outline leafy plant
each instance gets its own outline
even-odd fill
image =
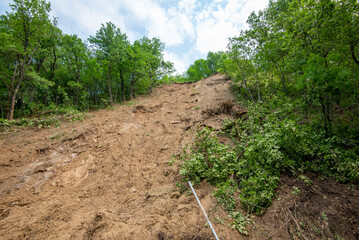
[[[238,212],[232,212],[230,215],[230,216],[233,220],[233,222],[228,225],[235,229],[244,235],[249,235],[249,233],[247,229],[247,226],[254,223],[252,219],[251,219],[247,216],[242,215],[241,213],[237,211]]]
[[[304,182],[305,184],[309,186],[312,185],[312,181],[308,179],[309,178],[303,175],[300,175],[298,178]]]
[[[296,195],[297,196],[301,194],[301,191],[298,187],[294,186],[292,187],[293,191],[291,193],[292,195]]]
[[[222,183],[217,186],[217,190],[215,190],[213,194],[217,199],[217,200],[226,210],[230,212],[235,210],[236,206],[236,200],[234,194],[237,189],[233,182],[229,180],[229,181]]]
[[[328,221],[327,214],[326,216],[325,212],[323,212],[321,213],[321,217],[324,221]]]

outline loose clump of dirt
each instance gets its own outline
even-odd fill
[[[246,113],[235,103],[235,98],[229,91],[230,83],[223,75],[217,74],[196,83],[166,85],[156,89],[151,96],[141,97],[124,105],[117,106],[112,110],[103,110],[92,113],[92,117],[81,122],[64,124],[57,128],[43,129],[17,128],[11,133],[1,135],[0,142],[0,236],[5,239],[214,239],[192,194],[180,194],[176,186],[178,179],[178,167],[169,165],[172,156],[178,154],[185,145],[192,142],[195,130],[204,126],[221,129],[224,118],[242,115]],[[264,216],[256,219],[255,229],[250,229],[250,239],[287,239],[291,237],[299,239],[298,233],[304,232],[307,239],[315,238],[324,239],[331,234],[335,233],[346,239],[355,239],[358,235],[358,191],[331,181],[313,180],[313,186],[297,185],[302,190],[300,195],[291,195],[292,187],[299,183],[293,178],[283,177],[278,196],[282,201],[275,201]],[[246,239],[228,226],[229,220],[226,212],[221,209],[212,195],[213,187],[204,182],[196,191],[214,226],[220,239]],[[323,233],[315,235],[316,230],[311,231],[310,223]],[[323,218],[318,220],[318,214]]]

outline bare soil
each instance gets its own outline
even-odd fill
[[[192,194],[180,194],[176,184],[180,179],[177,165],[170,166],[169,162],[173,155],[180,153],[182,148],[193,141],[195,130],[205,125],[220,130],[224,118],[245,113],[235,103],[235,99],[229,90],[230,84],[223,75],[217,74],[196,83],[167,85],[157,88],[151,96],[144,96],[110,109],[92,112],[90,119],[74,123],[63,123],[60,127],[47,129],[27,128],[16,128],[13,132],[0,134],[0,239],[198,239],[214,239]],[[255,218],[255,224],[250,227],[250,237],[243,236],[228,226],[229,220],[227,214],[220,207],[212,195],[214,188],[205,182],[195,189],[200,199],[210,217],[220,239],[328,239],[336,234],[347,239],[358,239],[359,229],[359,190],[328,180],[320,180],[308,174],[313,183],[310,187],[295,178],[283,176],[277,195],[279,199],[268,210],[264,216]],[[294,185],[301,189],[301,194],[295,195],[291,194]]]

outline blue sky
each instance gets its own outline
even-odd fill
[[[263,9],[267,6],[269,0],[50,0],[52,8],[51,15],[58,18],[60,29],[67,34],[76,34],[84,40],[95,33],[100,28],[101,24],[110,21],[126,33],[131,42],[144,36],[151,37],[159,37],[166,47],[164,53],[165,59],[174,63],[178,73],[184,72],[196,59],[205,58],[209,51],[227,50],[228,38],[237,35],[242,30],[247,28],[246,21],[251,12]],[[9,8],[10,0],[0,0],[0,14],[4,14]]]

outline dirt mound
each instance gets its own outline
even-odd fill
[[[92,117],[80,123],[64,124],[57,128],[45,129],[18,128],[10,135],[2,135],[0,141],[1,152],[0,160],[0,236],[4,239],[214,239],[193,196],[179,193],[176,184],[178,180],[178,167],[169,165],[172,156],[179,153],[184,146],[193,141],[193,134],[198,127],[205,126],[220,129],[224,119],[234,114],[246,113],[235,104],[235,97],[229,92],[230,84],[223,75],[217,74],[196,83],[166,85],[156,89],[151,96],[141,97],[132,102],[117,106],[112,110],[104,110],[91,113]],[[221,239],[240,239],[245,238],[228,226],[229,220],[227,215],[219,206],[211,194],[214,188],[204,182],[196,191]],[[294,221],[277,231],[277,227],[286,223],[286,217],[279,217],[272,212],[282,208],[275,203],[264,217],[258,218],[255,227],[261,231],[251,230],[253,239],[265,239],[272,235],[274,239],[289,239],[285,232],[296,232],[295,228],[286,229],[295,225]],[[340,197],[335,207],[350,209],[358,216],[354,198],[358,192],[353,192],[349,203]],[[313,211],[305,201],[296,200],[296,206]],[[336,212],[332,209],[324,211],[329,220]],[[351,226],[358,226],[357,218],[352,218]],[[336,227],[329,224],[329,229],[337,231]],[[349,213],[343,210],[342,216]],[[332,196],[327,192],[328,199]]]

